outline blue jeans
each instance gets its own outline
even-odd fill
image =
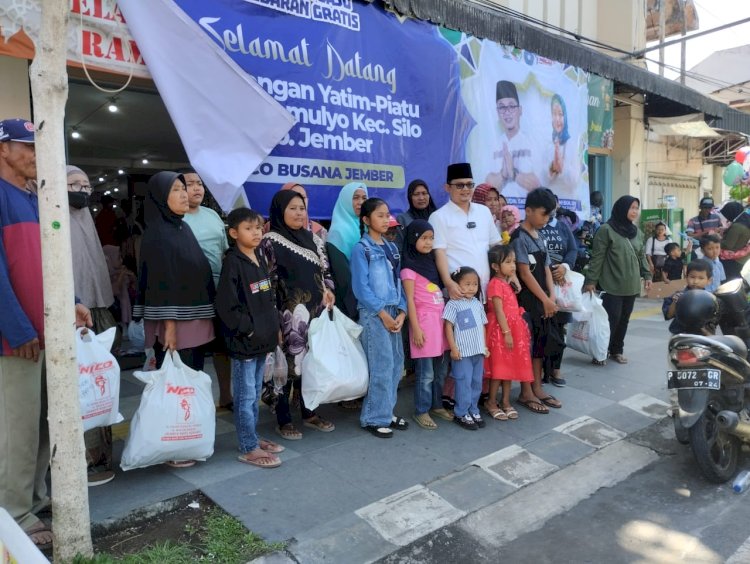
[[[263,382],[265,355],[246,360],[231,359],[231,366],[235,423],[240,449],[243,454],[258,448],[259,440],[256,431],[256,427],[258,419],[258,406]]]
[[[397,390],[403,367],[403,350],[401,334],[388,331],[376,313],[365,309],[360,309],[360,316],[359,323],[364,328],[360,338],[367,358],[370,376],[368,392],[364,399],[360,419],[361,427],[367,426],[388,427],[392,421],[393,413],[397,398]],[[394,318],[398,315],[397,306],[386,306],[385,310]]]
[[[433,407],[437,408],[442,407],[442,391],[447,373],[448,364],[445,361],[445,354],[432,358],[417,358],[413,359],[415,370],[416,380],[414,392],[415,414],[420,415],[426,413]]]
[[[469,413],[472,415],[479,415],[478,402],[481,393],[484,364],[484,355],[480,354],[462,358],[460,361],[452,360],[452,374],[455,380],[455,398],[456,404],[454,408],[454,414],[458,417],[462,417]]]

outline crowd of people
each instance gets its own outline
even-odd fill
[[[340,189],[329,230],[308,218],[308,193],[300,183],[287,183],[274,195],[266,218],[257,211],[240,207],[223,219],[203,204],[207,189],[194,169],[158,172],[149,180],[142,213],[133,213],[122,235],[122,222],[107,206],[94,221],[89,211],[91,184],[81,168],[67,167],[78,323],[98,332],[142,320],[145,347],[154,349],[158,366],[169,351],[177,351],[185,365],[200,371],[211,353],[219,386],[218,407],[234,411],[241,462],[263,468],[279,467],[285,442],[303,439],[303,431],[334,432],[335,424],[307,407],[300,390],[310,322],[333,305],[363,328],[360,339],[370,372],[366,396],[339,405],[360,410],[359,425],[378,439],[409,428],[409,417],[425,430],[436,430],[442,420],[472,431],[486,426],[485,416],[497,421],[517,420],[520,407],[538,416],[563,406],[544,386],[566,386],[561,369],[569,314],[558,310],[555,288],[566,283],[566,273],[578,267],[581,242],[570,227],[579,220],[562,209],[552,189],[540,187],[526,191],[524,210],[507,205],[502,194],[490,184],[475,185],[470,163],[448,165],[444,187],[450,199],[438,209],[425,180],[413,180],[406,189],[405,211],[395,217],[385,200],[369,197],[366,184],[354,181]],[[49,456],[44,422],[43,341],[40,238],[37,199],[28,182],[35,178],[33,125],[23,120],[0,121],[0,226],[2,230],[0,398],[0,502],[39,546],[51,541],[50,528],[36,516],[48,503],[44,482]],[[638,225],[639,199],[626,195],[616,201],[606,224],[601,219],[601,198],[592,194],[594,235],[583,291],[601,291],[610,322],[609,359],[625,364],[624,341],[635,299],[658,272],[663,280],[676,278],[669,269],[670,241],[662,225],[646,243]],[[700,257],[687,268],[688,288],[703,287],[730,274],[727,261],[742,263],[749,258],[750,220],[741,205],[726,204],[722,211],[730,225],[703,213],[689,227],[690,236],[700,237]],[[90,486],[113,479],[111,428],[85,433]],[[280,346],[287,359],[288,378],[281,390],[263,386],[266,356]],[[411,414],[396,413],[397,390],[406,366],[413,367],[415,382]],[[275,413],[277,442],[256,434],[260,401],[265,401]],[[195,464],[192,459],[167,462],[177,469]],[[665,317],[673,316],[676,296],[665,307]],[[299,408],[299,425],[292,413]]]

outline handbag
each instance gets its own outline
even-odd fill
[[[320,404],[352,400],[364,396],[367,391],[369,380],[367,360],[359,338],[363,328],[345,316],[335,305],[331,311],[325,310],[311,322],[308,332],[309,350],[302,363],[302,373],[301,392],[307,408],[313,410]]]

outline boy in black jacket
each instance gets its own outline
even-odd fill
[[[258,438],[256,431],[258,416],[258,406],[263,380],[265,362],[267,354],[274,351],[279,341],[279,318],[275,303],[276,299],[265,260],[256,250],[260,244],[263,233],[263,219],[260,214],[247,208],[232,210],[228,217],[229,234],[237,244],[226,253],[217,290],[216,309],[221,322],[231,361],[235,420],[241,454],[238,461],[263,468],[276,468],[282,463],[276,454],[285,448],[270,441]]]

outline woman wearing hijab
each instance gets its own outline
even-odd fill
[[[359,215],[362,204],[368,197],[366,185],[360,182],[354,182],[345,185],[339,194],[333,210],[331,224],[326,245],[337,305],[342,312],[354,321],[358,321],[357,303],[352,290],[350,267],[350,260],[353,247],[360,240],[359,223]]]
[[[609,357],[621,364],[629,362],[623,354],[624,348],[624,341],[635,300],[641,289],[641,278],[645,279],[646,291],[651,287],[651,274],[644,252],[644,238],[636,223],[639,214],[640,200],[631,196],[622,196],[614,204],[609,221],[601,226],[594,238],[591,259],[588,266],[584,291],[593,292],[598,289],[603,291],[603,305],[608,314],[610,329]],[[597,365],[604,365],[607,361],[598,361],[594,358],[593,363]]]
[[[321,313],[324,307],[332,307],[335,301],[334,293],[328,288],[333,285],[328,272],[328,263],[322,240],[307,229],[307,212],[305,202],[301,195],[291,190],[278,191],[272,200],[270,210],[270,231],[263,238],[261,245],[277,295],[277,307],[281,317],[283,348],[287,358],[289,369],[288,382],[279,396],[275,409],[277,420],[276,432],[283,438],[289,440],[300,440],[303,434],[293,425],[290,409],[290,395],[293,389],[296,395],[300,387],[301,366],[307,347],[309,323]],[[306,408],[300,393],[299,400],[304,426],[324,432],[334,431],[334,425]]]
[[[427,183],[421,179],[415,179],[407,186],[407,198],[409,205],[408,209],[396,217],[398,223],[403,227],[399,233],[396,243],[399,249],[403,250],[403,243],[404,231],[413,220],[418,219],[428,221],[430,214],[434,212],[437,208],[431,196]]]
[[[152,176],[148,183],[148,191],[145,201],[145,214],[146,228],[142,240],[137,301],[132,315],[144,318],[145,348],[154,347],[159,365],[167,351],[178,351],[184,363],[196,370],[202,370],[204,363],[204,352],[201,347],[214,339],[213,319],[215,315],[214,306],[215,289],[210,265],[190,227],[182,221],[189,208],[188,195],[184,177],[178,173],[163,171]]]
[[[721,242],[720,260],[724,267],[727,280],[735,279],[740,277],[742,268],[750,258],[750,216],[740,202],[732,201],[724,205],[720,211],[726,220],[730,221],[731,225],[725,232]]]
[[[309,207],[309,202],[306,190],[305,190],[304,186],[296,182],[287,182],[279,189],[283,191],[291,190],[301,195],[306,207]],[[308,216],[307,223],[307,227],[313,234],[317,236],[325,243],[327,240],[328,232],[324,226],[317,222],[309,219]],[[266,222],[264,226],[264,233],[267,233],[270,229],[270,222]]]
[[[91,186],[88,176],[79,168],[74,166],[67,166],[67,179],[73,264],[74,264],[74,283],[75,295],[90,308],[93,325],[92,330],[98,334],[118,325],[109,309],[114,302],[107,263],[91,213],[89,209]],[[89,485],[94,486],[105,484],[113,479],[115,474],[112,469],[112,437],[111,426],[92,429],[84,433]],[[112,349],[118,349],[120,340],[118,335]],[[109,247],[117,251],[117,247]]]

